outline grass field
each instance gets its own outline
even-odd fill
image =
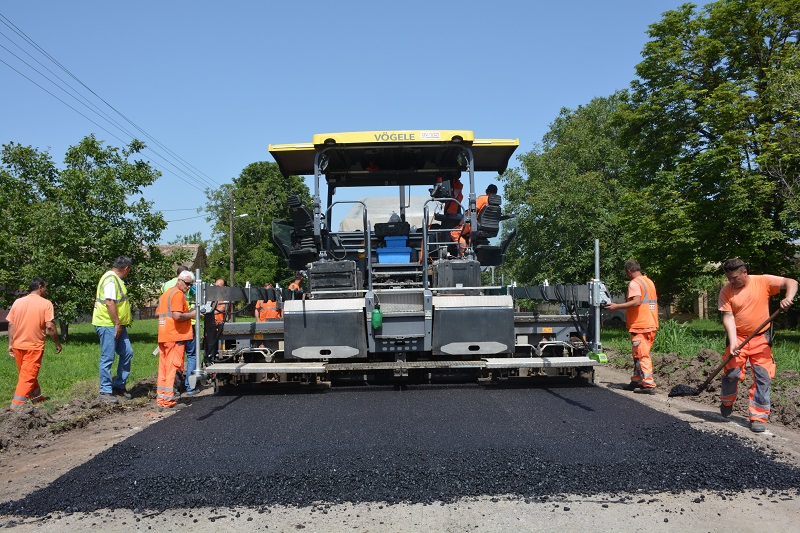
[[[696,320],[691,322],[679,323],[673,320],[662,321],[652,352],[658,354],[675,353],[688,359],[696,357],[699,351],[704,348],[714,350],[722,354],[725,348],[725,336],[722,323],[712,320]],[[778,372],[785,370],[794,370],[800,372],[800,333],[792,330],[775,331],[773,347],[773,352]],[[604,346],[612,347],[625,353],[631,353],[630,335],[624,328],[606,328],[601,331],[601,339]]]
[[[63,347],[61,354],[55,354],[55,348],[51,339],[47,339],[44,357],[39,375],[39,381],[43,394],[50,397],[53,405],[64,403],[75,397],[88,396],[96,396],[99,391],[99,372],[98,368],[100,351],[98,336],[90,322],[70,325],[68,342],[62,343]],[[158,357],[152,353],[157,346],[157,319],[134,321],[128,329],[134,353],[128,385],[129,387],[139,379],[157,375]],[[8,338],[4,335],[0,340],[0,406],[6,406],[10,404],[16,385],[18,373],[14,359],[8,355]],[[112,376],[116,371],[116,359],[112,371]]]

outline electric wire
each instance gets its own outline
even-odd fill
[[[165,221],[168,223],[178,222],[183,221],[196,219],[205,217],[208,215],[199,215],[197,216],[196,216],[185,218],[171,220]]]
[[[67,74],[101,101],[114,111],[148,138],[204,177],[209,181],[212,186],[220,184],[197,169],[153,137],[123,114],[84,83],[63,65],[8,19],[5,15],[0,14],[0,21],[8,27],[56,65]],[[136,136],[127,132],[132,138]],[[7,39],[12,40],[4,34]],[[16,43],[13,43],[21,49]]]
[[[96,126],[124,144],[130,142],[123,139],[108,129],[86,115],[22,72],[2,59],[0,59],[1,62],[44,91],[60,102],[80,115]],[[151,164],[163,171],[173,175],[185,183],[195,188],[201,192],[205,190],[192,181],[189,181],[174,173],[168,170],[164,167],[151,160]],[[149,150],[165,163],[175,165],[166,160],[161,154],[149,148]],[[2,45],[0,47],[5,49],[24,63],[35,70],[37,70]],[[62,87],[58,87],[74,99],[76,98],[67,92]],[[126,131],[125,129],[120,127],[120,129],[134,138],[135,136]],[[78,100],[78,102],[97,114],[99,114],[87,106]],[[35,71],[41,75],[41,72]],[[52,83],[52,80],[47,79]]]
[[[52,62],[73,79],[121,117],[138,131],[178,161],[193,171],[194,175],[181,168],[159,152],[149,146],[145,148],[156,155],[166,164],[171,166],[191,179],[202,183],[208,187],[216,187],[220,184],[181,157],[140,127],[84,83],[63,65],[15,25],[5,15],[0,14],[0,21]],[[5,50],[38,74],[63,91],[82,105],[134,139],[133,134],[72,87],[64,80],[31,55],[5,33],[0,32],[3,36],[49,72],[73,92],[88,103],[84,103],[68,91],[64,87],[4,46],[0,45]],[[127,143],[118,136],[88,117],[7,62],[0,60],[10,68],[107,133],[122,143]],[[188,182],[173,172],[167,171],[183,181],[202,191],[196,184]]]

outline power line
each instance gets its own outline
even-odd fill
[[[58,67],[132,126],[175,159],[194,172],[188,172],[171,161],[169,157],[163,155],[151,147],[146,148],[166,164],[171,166],[191,179],[213,188],[220,184],[199,170],[144,130],[90,88],[15,25],[4,15],[0,14],[0,21]],[[73,88],[65,81],[39,61],[4,33],[0,34],[53,75],[64,85],[64,87],[4,46],[0,45],[5,50],[38,74],[60,89],[79,103],[132,138],[136,138],[133,134]],[[0,60],[10,68],[104,131],[124,144],[125,141],[81,112],[5,61]],[[167,171],[162,167],[158,167],[196,188],[203,191],[197,184],[189,182],[173,172]],[[89,104],[84,103],[64,88],[65,86]]]
[[[103,126],[99,124],[68,103],[63,100],[41,85],[2,59],[0,59],[0,62],[4,64],[41,89],[63,104],[77,113],[96,126],[124,144],[128,143],[126,141]],[[196,184],[172,173],[176,177],[185,183],[201,192],[205,191]],[[153,161],[150,163],[155,167],[165,172],[169,172],[164,167]]]
[[[131,138],[136,138],[133,134],[100,110],[90,102],[90,103],[97,111],[89,107],[86,103],[82,102],[57,83],[48,77],[3,45],[0,46],[7,51],[38,74],[54,85],[86,108],[107,121],[112,123]],[[88,120],[124,144],[128,143],[126,141],[88,117],[32,79],[5,61],[0,60],[10,68],[64,104],[68,107]],[[193,181],[197,179],[192,177],[184,170],[179,168],[160,153],[154,149],[147,147],[164,164],[170,165]],[[202,192],[204,190],[195,183],[184,179],[163,167],[151,161],[153,165],[167,173],[175,175],[175,177],[196,188]],[[209,187],[214,185],[207,182],[202,184]],[[4,37],[9,38],[2,32],[0,32]]]
[[[172,220],[166,221],[167,223],[178,222],[182,221],[191,220],[199,218],[203,218],[207,215],[199,215],[197,216],[179,219]]]
[[[2,59],[0,59],[0,62],[4,64],[41,89],[80,115],[93,124],[124,144],[126,141],[96,122],[68,103],[63,100],[41,85]],[[202,188],[192,182],[173,174],[180,180],[202,192],[204,192]],[[152,161],[151,162],[152,165],[162,170],[167,171],[163,167]]]

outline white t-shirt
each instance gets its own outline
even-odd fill
[[[103,290],[103,294],[105,299],[117,300],[116,282],[113,278],[109,278],[109,281],[104,285]]]

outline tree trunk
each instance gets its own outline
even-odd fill
[[[69,323],[67,321],[59,320],[59,327],[61,332],[60,334],[60,338],[62,342],[66,342],[68,338]]]

